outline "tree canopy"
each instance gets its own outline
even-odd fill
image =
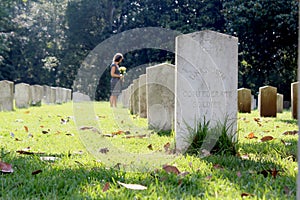
[[[236,36],[239,40],[239,87],[251,88],[254,95],[260,86],[271,85],[277,87],[279,93],[283,93],[287,101],[290,97],[290,84],[297,80],[298,8],[298,1],[294,0],[251,0],[247,1],[237,0],[203,0],[199,1],[187,0],[140,0],[132,1],[126,0],[122,1],[112,0],[57,0],[53,1],[39,0],[22,0],[18,1],[2,0],[0,4],[0,80],[8,80],[16,82],[25,82],[31,84],[46,84],[54,86],[72,87],[78,69],[85,58],[98,44],[115,35],[131,29],[145,27],[160,27],[178,31],[182,33],[187,33],[209,29]],[[174,63],[174,54],[166,51],[154,49],[142,49],[126,53],[124,65],[133,68],[145,64],[168,61]],[[107,99],[109,95],[109,76],[101,78],[96,97],[98,99]]]

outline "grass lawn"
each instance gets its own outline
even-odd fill
[[[168,150],[174,147],[174,134],[157,134],[154,130],[147,130],[147,120],[134,116],[129,116],[127,109],[110,109],[108,102],[98,102],[93,105],[82,105],[73,110],[73,104],[69,103],[62,105],[44,105],[40,107],[32,107],[28,109],[19,109],[13,112],[0,112],[0,129],[1,161],[11,164],[14,172],[0,174],[0,199],[243,199],[296,199],[296,177],[298,170],[296,157],[298,134],[294,134],[294,130],[298,130],[297,121],[292,119],[290,112],[279,113],[276,118],[259,118],[259,114],[256,110],[249,114],[238,114],[238,125],[239,135],[238,150],[239,154],[234,156],[222,156],[212,155],[201,159],[195,156],[167,154]],[[121,183],[137,185],[125,185]],[[164,163],[168,165],[163,168]],[[143,186],[147,188],[138,188]]]

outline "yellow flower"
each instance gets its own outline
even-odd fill
[[[121,74],[125,74],[126,72],[126,67],[123,67],[123,66],[119,68]]]

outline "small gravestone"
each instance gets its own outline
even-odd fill
[[[139,116],[142,118],[147,118],[147,107],[146,90],[146,74],[142,75],[140,75],[139,78]]]
[[[54,103],[58,104],[62,104],[63,102],[63,97],[64,99],[63,94],[63,88],[59,87],[56,87],[56,102]]]
[[[147,104],[148,124],[149,128],[152,128],[158,130],[172,130],[174,127],[174,120],[175,98],[175,66],[167,63],[161,64],[146,68],[147,86]]]
[[[46,85],[43,85],[43,102],[46,104],[50,104],[51,100],[51,87]]]
[[[129,106],[131,115],[132,114],[134,114],[133,109],[134,111],[134,100],[133,95],[134,91],[133,86],[133,82],[129,87],[129,101],[130,105]]]
[[[257,102],[255,98],[254,99],[254,95],[251,95],[251,110],[253,110],[257,108]]]
[[[210,122],[210,128],[217,128],[218,124],[225,124],[229,131],[227,133],[236,139],[237,104],[238,60],[238,39],[232,36],[208,30],[179,36],[176,39],[176,87],[175,120],[176,148],[179,152],[187,149],[192,139],[191,136],[190,128],[194,129],[199,123],[203,124],[204,120]],[[205,142],[201,148],[209,151],[214,147],[215,143]],[[208,142],[210,137],[219,138],[218,133],[209,135]]]
[[[5,81],[0,81],[0,111],[12,111],[13,109],[14,92],[13,94],[14,87],[14,83],[10,81],[4,80]]]
[[[278,94],[277,92],[277,113],[282,113],[283,111],[283,95],[282,94]]]
[[[77,103],[86,102],[90,102],[91,100],[89,96],[85,94],[78,92],[74,92],[72,96],[73,96],[73,102]]]
[[[275,87],[269,86],[259,87],[259,108],[260,116],[263,117],[276,117],[277,113],[277,88]]]
[[[299,118],[298,117],[298,113],[297,115],[298,109],[298,88],[299,82],[295,82],[291,84],[291,104],[292,108],[291,109],[292,113],[292,117],[295,119]]]
[[[67,97],[66,101],[69,102],[72,100],[72,90],[70,89],[66,89]]]
[[[31,102],[31,92],[30,85],[25,83],[20,83],[15,85],[15,95],[14,93],[15,100],[15,104],[17,108],[28,108],[30,106]]]
[[[51,87],[50,90],[51,95],[50,99],[50,103],[53,104],[57,103],[56,102],[56,92],[57,88],[55,87]]]
[[[36,106],[41,106],[41,103],[43,98],[43,94],[44,90],[42,86],[38,85],[32,85],[31,87],[30,85],[31,95],[31,105]]]
[[[139,114],[139,79],[135,79],[134,81],[133,79],[133,114]]]
[[[239,89],[238,90],[238,111],[242,113],[251,113],[251,90],[246,88],[241,88]]]
[[[122,96],[122,103],[124,108],[129,108],[129,101],[130,97],[129,92],[129,88],[127,88],[121,93],[123,93]]]

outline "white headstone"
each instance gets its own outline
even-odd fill
[[[283,94],[281,94],[277,93],[277,113],[282,113],[283,111]]]
[[[174,127],[174,120],[175,98],[175,66],[170,64],[165,63],[146,68],[147,84],[147,100],[148,124],[149,128],[153,128],[157,130],[172,130]]]
[[[51,87],[51,91],[49,92],[51,92],[50,103],[52,104],[56,103],[56,92],[57,88],[55,87]]]
[[[133,114],[139,114],[139,79],[134,79],[133,82]]]
[[[51,87],[46,85],[43,85],[43,102],[46,104],[50,104],[51,100]]]
[[[41,103],[43,98],[43,94],[44,90],[42,86],[38,85],[32,85],[30,86],[31,94],[31,105],[40,106],[41,106]]]
[[[142,118],[147,118],[147,107],[146,90],[146,74],[144,74],[139,76],[139,116]]]
[[[11,111],[13,110],[13,106],[14,92],[13,94],[14,87],[14,83],[10,81],[4,80],[5,81],[0,81],[0,111]]]
[[[14,93],[15,100],[15,104],[17,108],[28,108],[30,106],[31,102],[31,92],[30,85],[25,83],[20,83],[15,85],[15,95]]]
[[[176,88],[175,119],[176,149],[181,152],[187,149],[192,139],[187,127],[195,128],[197,124],[205,120],[210,122],[210,127],[214,128],[218,122],[224,124],[227,118],[229,128],[233,136],[236,132],[237,106],[238,61],[238,39],[232,36],[212,31],[203,31],[179,36],[176,39]],[[205,144],[200,148],[210,151],[215,144]]]

